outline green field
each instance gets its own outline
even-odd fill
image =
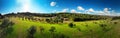
[[[27,38],[28,34],[28,30],[31,26],[35,26],[36,27],[36,31],[34,35],[34,38],[64,38],[62,37],[67,38],[119,38],[120,37],[119,30],[119,25],[120,23],[119,22],[120,20],[112,20],[114,21],[108,20],[96,20],[86,21],[78,22],[74,22],[72,23],[76,25],[75,26],[71,28],[70,26],[69,28],[69,23],[63,23],[55,24],[45,23],[37,21],[27,20],[28,19],[22,20],[22,18],[16,18],[18,17],[15,18],[13,17],[8,19],[11,19],[9,20],[15,23],[13,26],[13,31],[11,33],[7,34],[8,35],[4,38]],[[55,32],[52,33],[48,30],[52,27],[55,27]],[[43,33],[42,31],[41,33],[40,27],[43,27],[44,29]],[[105,26],[105,27],[101,25],[102,24],[106,25]],[[113,23],[116,22],[117,22],[117,24]]]

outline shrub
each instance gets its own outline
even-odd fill
[[[81,29],[79,28],[76,29],[79,31],[81,31]]]
[[[94,22],[92,23],[97,24],[97,22]]]
[[[14,29],[12,28],[14,27],[12,27],[14,23],[9,21],[8,19],[4,19],[0,26],[0,32],[1,30],[0,34],[0,38],[5,38],[7,35],[12,33]]]
[[[119,22],[114,22],[114,24],[117,24]]]
[[[53,38],[69,38],[69,37],[61,33],[55,33],[53,36]]]
[[[36,31],[36,27],[35,26],[31,26],[29,30],[30,35],[31,34],[34,34]]]
[[[40,28],[41,33],[45,30],[42,26],[38,27]]]
[[[74,18],[75,23],[76,22],[81,21],[84,21],[80,18]]]
[[[2,28],[8,27],[9,20],[8,19],[4,19],[0,26]]]
[[[29,35],[28,33],[28,38],[35,38],[33,36],[36,31],[36,27],[35,26],[31,26],[28,31]]]
[[[93,32],[93,30],[91,29],[88,31]]]
[[[13,27],[10,27],[6,29],[6,34],[11,34],[13,31],[14,30]]]
[[[49,31],[52,33],[55,32],[55,27],[52,26]]]
[[[13,25],[14,23],[9,21],[8,19],[4,19],[0,26],[1,29],[3,29]]]
[[[88,25],[85,26],[88,27]]]
[[[102,24],[99,26],[103,28],[101,29],[105,32],[109,31],[110,29],[111,28],[106,28],[107,25],[106,24]]]
[[[108,25],[104,24],[100,24],[100,27],[106,27]]]
[[[69,26],[71,28],[75,27],[76,25],[72,23],[70,23]]]
[[[59,37],[57,38],[64,38],[67,37],[63,34],[59,34]]]

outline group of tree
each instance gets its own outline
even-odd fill
[[[48,30],[51,34],[50,33],[51,38],[67,38],[69,37],[61,33],[54,33],[57,32],[55,27],[53,26]],[[36,31],[36,26],[31,26],[28,30],[28,34],[27,38],[35,38],[34,35],[35,34],[37,30]],[[45,27],[44,29],[41,25],[39,28],[40,29],[40,33],[43,34],[45,33],[43,33],[45,29]]]
[[[112,27],[108,26],[111,28],[107,28],[107,25],[105,24],[100,24],[101,29],[102,27],[103,32],[107,32],[107,31],[111,30]]]
[[[14,23],[10,21],[8,20],[10,19],[4,19],[1,24],[0,27],[0,38],[5,38],[7,35],[12,33],[13,31],[13,27]]]
[[[3,15],[5,17],[15,16],[24,18],[30,20],[35,20],[37,19],[32,17],[51,17],[50,19],[48,19],[46,18],[46,22],[51,23],[59,23],[60,21],[62,24],[64,20],[62,19],[67,18],[70,20],[68,21],[76,21],[74,22],[78,21],[82,21],[95,20],[101,20],[102,19],[103,20],[111,18],[114,19],[120,19],[120,17],[118,16],[111,16],[97,15],[93,15],[87,14],[73,13],[55,13],[43,14],[37,13],[23,12],[18,13],[20,12],[16,13],[15,15],[15,13],[11,13]],[[54,17],[56,18],[52,19],[52,17]],[[73,20],[71,20],[71,19],[72,19]]]
[[[68,27],[69,26],[71,28],[75,27],[76,25],[72,23],[69,23]]]
[[[55,18],[46,19],[46,22],[49,23],[63,23],[63,18],[57,17],[53,17]]]
[[[52,34],[53,33],[56,31],[56,28],[52,26],[49,30]]]
[[[4,17],[0,12],[0,19],[3,19]]]
[[[51,32],[52,38],[69,38],[69,37],[59,32],[60,33],[54,33],[57,32],[55,27],[53,25],[49,30],[50,34]]]

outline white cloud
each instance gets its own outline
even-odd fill
[[[90,12],[95,12],[94,9],[91,8],[87,11]]]
[[[104,8],[104,10],[103,10],[105,13],[109,13],[109,8]]]
[[[103,11],[95,11],[94,14],[99,15],[103,15],[114,16],[120,16],[120,13],[116,13],[115,10],[111,10],[111,8],[104,8]]]
[[[106,13],[103,11],[95,11],[95,14],[100,15],[108,15],[108,13]]]
[[[73,9],[72,8],[71,13],[77,13],[77,11]]]
[[[56,2],[52,2],[51,1],[50,6],[55,6],[56,4]]]
[[[83,7],[79,6],[76,8],[79,10],[83,10],[81,11],[85,10]]]
[[[87,14],[91,14],[95,12],[94,9],[90,8],[90,9],[84,11],[86,15]]]
[[[99,11],[97,12],[99,16],[100,15],[113,15],[114,14],[114,10],[110,11],[112,9],[110,8],[104,8],[103,11]]]
[[[70,9],[67,8],[65,9],[63,9],[62,12],[66,12]]]

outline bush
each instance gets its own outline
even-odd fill
[[[33,36],[36,31],[36,27],[35,26],[31,26],[28,31],[29,35],[28,33],[28,38],[35,38]]]
[[[110,30],[110,28],[106,28],[106,26],[108,25],[104,24],[99,25],[101,26],[103,31],[106,32]]]
[[[2,29],[6,28],[13,25],[15,24],[7,19],[4,19],[0,26],[1,30]]]
[[[94,22],[92,23],[97,24],[97,22]]]
[[[0,26],[1,28],[5,28],[9,26],[8,23],[9,25],[9,20],[8,19],[4,19]]]
[[[59,38],[63,38],[68,37],[63,34],[58,34],[60,35],[56,37]]]
[[[81,31],[81,29],[79,28],[76,29],[79,31]]]
[[[14,29],[12,28],[14,27],[12,27],[14,23],[9,21],[8,19],[4,19],[0,26],[0,32],[1,30],[0,34],[0,38],[5,38],[7,35],[12,33]]]
[[[54,33],[53,37],[51,38],[69,38],[69,37],[61,33]]]
[[[88,25],[85,26],[88,27]]]
[[[114,24],[117,24],[119,22],[114,22]]]
[[[70,23],[69,26],[71,28],[75,27],[76,25],[72,23]]]
[[[104,27],[103,28],[107,26],[106,24],[100,24],[100,27]]]
[[[45,30],[42,26],[38,27],[40,28],[41,33]]]
[[[52,26],[50,30],[48,30],[52,33],[55,32],[55,27]]]
[[[31,34],[34,34],[36,31],[36,27],[35,26],[31,26],[29,30],[30,35]]]
[[[81,21],[84,21],[80,18],[74,18],[75,23],[76,22]]]

